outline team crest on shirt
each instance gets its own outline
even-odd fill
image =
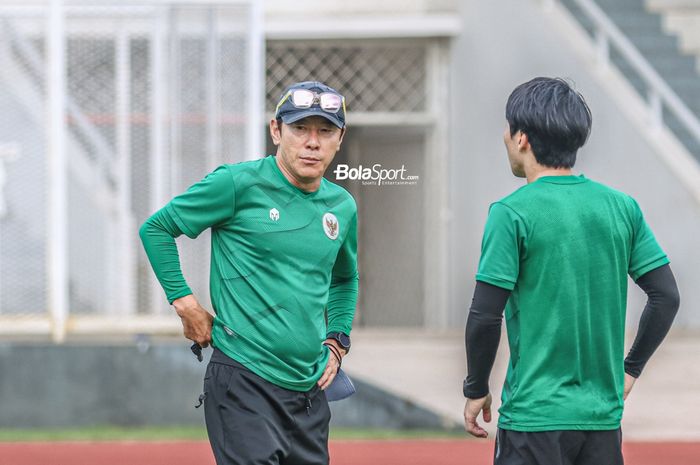
[[[337,218],[331,213],[327,213],[322,217],[322,222],[325,234],[332,240],[336,240],[339,234],[339,224]]]
[[[280,215],[279,211],[275,208],[272,208],[269,213],[269,216],[272,221],[278,221],[280,216]]]

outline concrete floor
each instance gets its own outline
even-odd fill
[[[349,374],[366,380],[394,394],[408,399],[441,415],[447,424],[456,423],[462,424],[463,407],[462,384],[466,371],[463,331],[440,333],[406,330],[359,330],[353,330],[353,345],[351,353],[342,366]],[[700,333],[672,333],[654,355],[628,398],[623,421],[623,432],[626,439],[643,440],[700,440]],[[508,352],[504,333],[490,382],[496,410],[500,404],[500,392],[505,374]],[[487,428],[493,437],[498,414]]]

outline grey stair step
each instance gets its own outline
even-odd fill
[[[678,123],[672,123],[665,121],[666,126],[672,131],[687,148],[693,147],[693,145],[699,143],[686,128]]]
[[[676,36],[665,33],[662,28],[661,16],[645,9],[645,0],[596,0],[596,4],[602,9],[634,45],[656,71],[661,76],[695,115],[700,115],[700,75],[697,70],[696,57],[682,53]],[[680,122],[677,118],[664,109],[664,122],[679,140],[696,158],[700,161],[700,142]],[[648,90],[645,82],[634,68],[614,48],[611,52],[611,60],[637,91],[642,98],[646,98]],[[562,2],[586,30],[592,35],[594,29],[590,20],[586,17],[573,0],[563,0]]]
[[[685,85],[667,82],[671,90],[693,110],[698,112],[698,103],[700,100],[700,89],[695,85]],[[624,75],[634,87],[640,91],[641,96],[646,96],[647,90],[645,82],[643,79],[637,76],[634,76]]]
[[[695,86],[688,88],[668,83],[671,88],[686,105],[696,114],[700,114],[700,90]],[[635,88],[640,96],[646,99],[648,90],[644,80],[637,76],[631,76],[625,75],[631,85]]]
[[[598,0],[594,2],[610,16],[626,13],[652,13],[646,8],[643,0],[633,0],[629,1],[623,0]]]
[[[697,115],[700,108],[700,104],[697,100],[691,101],[685,99],[681,99],[686,106],[690,110],[695,114]]]
[[[688,132],[686,128],[674,119],[670,117],[666,117],[664,121],[666,125],[678,138],[685,147],[690,151],[697,155],[700,155],[700,142]]]
[[[618,27],[625,32],[633,33],[638,32],[645,32],[649,33],[658,32],[662,32],[661,19],[658,15],[652,15],[642,12],[628,12],[615,15],[611,15],[611,18]]]
[[[661,37],[665,35],[660,25],[657,27],[652,27],[645,25],[631,25],[623,26],[614,21],[618,25],[618,29],[632,41],[645,37]]]
[[[698,109],[698,102],[700,102],[700,90],[695,86],[691,87],[687,87],[678,85],[670,84],[670,86],[687,105],[693,109]]]
[[[646,57],[650,64],[663,78],[668,79],[679,77],[690,79],[697,75],[696,68],[696,63],[692,60],[681,60],[676,57]],[[623,71],[632,70],[635,68],[626,60],[618,56],[611,57],[613,63]]]
[[[700,73],[698,73],[698,62],[695,58],[677,54],[670,50],[663,53],[645,53],[645,50],[637,49],[640,53],[657,73],[665,79],[670,80],[679,79],[688,82],[695,82],[700,83]],[[610,61],[623,70],[636,70],[629,60],[622,56],[620,52],[615,49],[611,49],[610,57]]]
[[[593,35],[594,31],[593,21],[589,19],[575,3],[571,0],[565,0],[561,2],[569,11],[584,29],[586,29],[590,35]]]
[[[646,8],[644,5],[645,1],[643,0],[595,0],[596,4],[607,11],[609,8],[620,7],[632,7],[642,9]]]
[[[643,34],[639,35],[631,34],[625,34],[625,35],[635,48],[646,54],[664,54],[678,56],[682,57],[687,56],[692,58],[692,55],[686,55],[680,52],[680,46],[674,35],[670,36],[658,34]]]
[[[657,36],[646,35],[633,39],[633,44],[638,50],[644,54],[657,54],[661,53],[666,54],[678,54],[679,46],[677,39],[674,37],[662,35]]]

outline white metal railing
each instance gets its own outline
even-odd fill
[[[595,30],[595,40],[598,53],[597,58],[601,67],[609,66],[610,58],[610,45],[614,47],[634,69],[646,84],[647,90],[646,98],[648,103],[649,117],[653,129],[660,129],[663,122],[663,108],[666,107],[695,139],[700,143],[700,120],[685,104],[681,99],[660,76],[632,43],[593,0],[573,0],[583,12],[593,23]]]
[[[66,95],[64,104],[69,116],[74,122],[74,130],[86,139],[95,149],[97,158],[96,165],[108,181],[107,185],[113,185],[115,181],[115,170],[112,161],[114,157],[113,151],[107,142],[80,108],[69,95]],[[41,80],[37,84],[45,81],[47,72],[40,55],[28,41],[18,33],[6,17],[0,17],[0,24],[8,33],[18,52],[25,61],[31,72]]]
[[[166,307],[163,294],[152,275],[145,277],[139,274],[145,258],[134,243],[136,221],[164,204],[171,192],[192,176],[173,177],[172,173],[200,167],[194,152],[206,153],[210,170],[224,160],[222,135],[249,158],[262,155],[263,127],[258,123],[264,116],[264,68],[263,3],[250,0],[124,0],[88,0],[99,8],[73,0],[46,0],[40,9],[37,1],[27,0],[31,5],[8,9],[0,4],[0,54],[7,60],[1,77],[14,83],[7,92],[13,94],[19,108],[26,108],[35,120],[38,143],[26,149],[27,157],[14,157],[11,147],[13,125],[27,124],[10,112],[1,128],[3,137],[10,137],[0,148],[0,179],[4,162],[19,158],[19,163],[46,159],[46,192],[34,189],[47,218],[38,211],[32,224],[39,232],[45,224],[46,232],[29,246],[20,239],[9,254],[0,256],[0,279],[10,275],[13,280],[3,283],[6,290],[21,279],[33,283],[34,269],[12,270],[12,260],[31,248],[43,274],[41,283],[27,287],[39,302],[26,311],[9,299],[0,299],[0,337],[7,335],[47,335],[60,344],[68,335],[133,334],[178,334],[182,326],[171,313],[160,312]],[[113,134],[105,137],[82,102],[104,87],[90,87],[73,76],[76,95],[69,93],[67,66],[96,66],[111,66],[113,95],[105,112],[113,116]],[[203,106],[205,136],[188,139],[187,153],[175,146],[191,125],[178,107],[191,100]],[[201,244],[181,244],[181,261],[191,267],[190,284],[205,290],[208,263],[196,259]],[[68,60],[68,40],[75,37],[113,41],[112,54],[93,49],[74,51],[73,60]],[[172,48],[195,36],[210,46],[205,60],[199,60],[199,49],[191,46],[175,57]],[[5,218],[0,232],[9,231],[6,241],[21,235],[19,219]],[[184,77],[181,60],[197,68],[193,85],[173,85]],[[221,83],[244,82],[246,105],[239,105],[239,96]],[[243,121],[241,134],[228,135],[230,113]],[[244,46],[244,55],[235,61],[219,57],[237,51]],[[28,212],[24,196],[21,202],[16,200],[9,207]],[[197,100],[200,79],[206,84],[205,99]],[[201,15],[188,15],[191,5],[201,5]],[[140,74],[131,72],[148,60],[148,68]],[[146,4],[149,8],[128,8],[129,2]],[[83,77],[94,84],[101,75]],[[229,148],[225,161],[235,160]],[[75,236],[75,230],[84,231],[84,236]],[[148,40],[147,49],[139,44]]]

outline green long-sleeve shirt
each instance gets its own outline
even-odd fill
[[[214,346],[258,375],[283,388],[300,391],[309,390],[321,376],[327,362],[328,350],[321,344],[329,331],[340,331],[350,335],[358,293],[357,249],[357,213],[354,199],[346,190],[324,179],[316,192],[307,193],[293,186],[278,169],[274,156],[259,160],[222,166],[170,202],[146,221],[139,233],[154,271],[170,302],[192,293],[182,274],[175,238],[182,234],[194,239],[207,228],[211,228],[211,256],[210,289],[212,305],[216,314],[212,335]]]

